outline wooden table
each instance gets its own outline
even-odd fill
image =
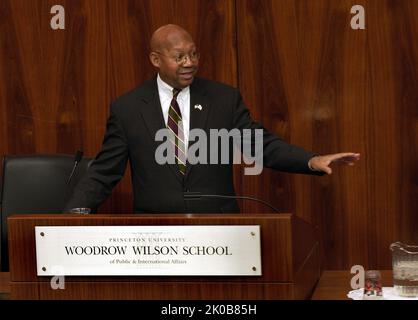
[[[349,291],[353,290],[350,285],[351,278],[355,275],[351,274],[349,270],[345,271],[324,271],[317,285],[311,298],[313,300],[350,300],[347,296]],[[383,287],[389,287],[393,286],[392,271],[390,270],[381,270],[382,282]]]

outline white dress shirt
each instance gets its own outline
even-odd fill
[[[189,86],[182,89],[178,95],[177,100],[180,110],[182,118],[184,137],[185,147],[187,151],[188,145],[189,134],[190,122],[190,90]],[[158,74],[157,79],[157,83],[158,87],[159,97],[166,126],[168,121],[168,115],[171,101],[173,97],[173,87],[163,81]]]

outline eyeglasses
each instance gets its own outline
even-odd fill
[[[172,59],[175,60],[178,65],[182,65],[186,63],[188,58],[193,63],[198,61],[200,57],[200,56],[199,52],[195,51],[189,54],[180,53],[173,57],[174,56],[171,56],[165,55],[160,52],[155,51],[155,53],[156,53],[161,55]]]

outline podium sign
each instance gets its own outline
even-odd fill
[[[35,226],[37,269],[37,276],[54,276],[67,275],[71,276],[94,275],[104,276],[117,275],[165,276],[182,275],[217,275],[240,276],[261,276],[260,225],[241,225],[230,226],[220,225],[178,226]]]

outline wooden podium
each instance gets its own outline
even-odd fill
[[[154,214],[150,215],[134,214],[96,215],[38,214],[36,215],[14,215],[8,218],[9,253],[11,280],[11,299],[40,299],[44,300],[67,299],[143,299],[176,300],[195,299],[214,300],[218,299],[243,300],[309,299],[320,276],[318,241],[314,227],[292,214]],[[113,226],[158,225],[259,225],[261,234],[262,276],[104,276],[65,276],[65,289],[51,289],[51,277],[37,276],[35,236],[35,226]]]

